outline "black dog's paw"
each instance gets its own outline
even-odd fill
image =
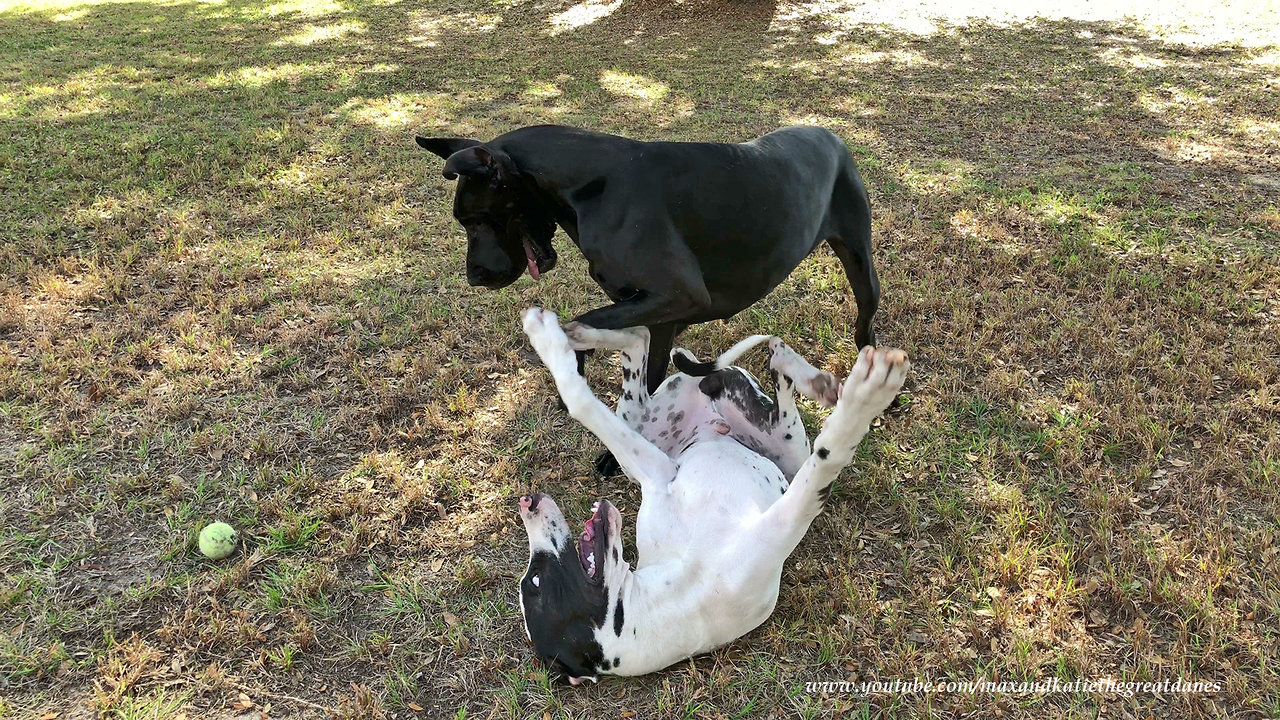
[[[622,473],[620,465],[614,456],[611,451],[606,450],[595,460],[595,468],[598,475],[605,478],[613,477]]]

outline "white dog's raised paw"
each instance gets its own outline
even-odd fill
[[[543,362],[554,375],[559,372],[576,372],[576,357],[568,339],[560,326],[558,318],[555,313],[536,306],[526,310],[522,317],[524,330],[535,350]]]
[[[834,375],[813,366],[778,337],[770,338],[769,345],[771,354],[769,366],[787,381],[791,381],[798,392],[814,400],[824,407],[831,408],[835,406],[839,398],[840,384]]]
[[[649,334],[647,328],[641,327],[613,330],[599,329],[574,321],[564,326],[564,331],[574,350],[593,350],[597,349],[624,350],[636,347],[643,349],[648,348]]]
[[[893,348],[876,348],[868,346],[863,348],[856,364],[840,391],[839,406],[848,404],[862,411],[877,414],[889,406],[900,390],[910,367],[908,356],[904,351]]]
[[[809,380],[812,397],[821,405],[829,408],[835,406],[839,398],[842,386],[830,372],[821,371]]]

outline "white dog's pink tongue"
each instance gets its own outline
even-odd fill
[[[531,277],[536,280],[540,277],[540,273],[537,262],[535,258],[533,249],[530,244],[529,240],[525,239],[523,244],[526,252],[528,267],[528,271]]]

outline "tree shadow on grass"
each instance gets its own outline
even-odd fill
[[[13,138],[14,186],[4,213],[28,229],[5,260],[23,276],[35,264],[101,247],[112,254],[141,235],[165,232],[138,214],[165,218],[164,209],[200,210],[256,193],[283,199],[233,223],[215,209],[215,232],[305,233],[339,224],[351,213],[304,188],[307,180],[348,174],[361,162],[344,151],[355,147],[368,162],[386,161],[386,173],[352,178],[404,193],[406,137],[415,130],[492,135],[526,123],[563,122],[652,138],[742,140],[791,122],[825,123],[876,154],[890,172],[876,180],[893,183],[907,163],[961,162],[971,177],[1015,186],[1034,176],[1085,195],[1099,172],[1138,173],[1142,190],[1166,193],[1191,209],[1222,210],[1224,194],[1274,197],[1275,142],[1253,132],[1278,111],[1269,69],[1245,64],[1253,51],[1229,48],[1187,51],[1115,24],[1060,21],[1001,27],[977,22],[922,37],[872,25],[842,31],[816,20],[777,22],[773,4],[733,4],[624,2],[588,24],[560,29],[554,23],[577,5],[524,3],[498,12],[484,4],[448,12],[404,6],[320,6],[314,14],[265,10],[249,3],[106,4],[59,13],[8,13],[0,17],[9,50],[24,59],[7,65],[4,78],[17,88],[5,124]],[[103,227],[92,206],[106,199],[123,204],[123,229]],[[1244,198],[1237,227],[1257,218],[1268,203]]]

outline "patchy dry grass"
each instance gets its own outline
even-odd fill
[[[1096,3],[1047,9],[808,2],[790,4],[448,0],[434,5],[385,0],[0,1],[0,268],[0,717],[225,717],[252,710],[276,716],[582,717],[913,716],[927,711],[965,717],[1280,717],[1280,390],[1275,345],[1280,319],[1280,10],[1260,2],[1175,10],[1170,2],[1100,15]],[[517,310],[533,302],[575,313],[602,301],[569,247],[561,270],[500,292],[470,290],[460,276],[464,245],[448,214],[452,187],[410,139],[414,130],[490,136],[519,125],[552,120],[651,138],[741,140],[790,122],[822,123],[848,138],[871,184],[884,293],[879,335],[911,352],[916,370],[906,401],[872,434],[785,574],[780,607],[767,625],[726,649],[651,677],[556,689],[531,661],[512,598],[524,544],[509,497],[535,487],[554,493],[572,514],[605,494],[633,517],[639,497],[624,481],[591,478],[597,443],[555,408],[551,386],[518,333]],[[756,309],[689,333],[685,344],[707,353],[750,331],[776,332],[831,370],[850,367],[852,302],[834,258],[819,253]],[[824,696],[802,692],[807,680],[1091,678],[1219,680],[1221,693],[1190,696]],[[193,549],[198,528],[217,517],[243,529],[244,551],[223,563],[204,562]],[[600,387],[617,381],[608,365],[591,369]]]

